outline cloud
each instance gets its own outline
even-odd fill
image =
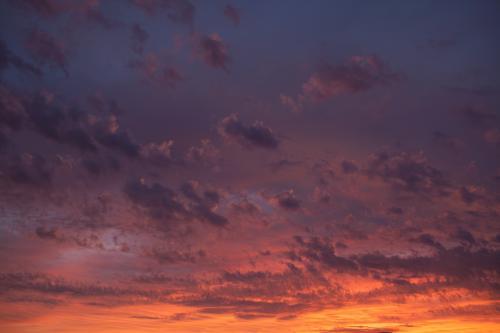
[[[36,61],[43,65],[46,64],[61,69],[68,77],[67,64],[67,57],[63,43],[57,40],[46,32],[34,28],[29,35],[25,43],[26,48],[34,59]]]
[[[444,250],[444,248],[442,244],[436,240],[435,239],[432,235],[425,233],[423,233],[416,238],[411,240],[412,241],[435,248],[439,250]]]
[[[179,218],[186,214],[186,210],[174,191],[157,183],[149,185],[140,180],[132,180],[126,184],[123,190],[128,199],[138,207],[145,211],[151,218],[168,222]]]
[[[463,242],[470,245],[475,245],[476,243],[476,241],[474,237],[468,230],[461,228],[457,229],[456,238],[462,242]]]
[[[314,103],[321,102],[339,95],[357,93],[365,91],[379,85],[389,84],[398,81],[401,76],[395,73],[376,55],[368,55],[366,56],[352,56],[342,64],[338,65],[323,64],[317,71],[312,74],[309,78],[302,86],[302,91],[295,99],[285,95],[281,95],[281,102],[296,112],[302,110],[305,103]]]
[[[101,103],[97,109],[101,113],[108,113],[103,115],[97,115],[81,110],[75,106],[68,106],[55,99],[54,94],[43,90],[39,93],[32,96],[18,94],[4,86],[0,86],[0,127],[4,126],[16,131],[23,129],[33,130],[51,141],[71,146],[83,152],[97,153],[100,146],[132,158],[140,157],[140,146],[131,137],[128,132],[120,129],[117,113],[118,106],[114,103]],[[93,106],[97,106],[94,101]]]
[[[40,238],[45,239],[58,239],[57,234],[57,229],[55,228],[47,229],[43,227],[37,227],[35,231],[36,235]]]
[[[37,67],[27,62],[23,59],[10,51],[4,41],[0,39],[0,74],[9,67],[13,67],[23,72],[28,72],[35,75],[39,76],[43,75],[42,74],[41,70]]]
[[[488,124],[494,121],[498,118],[496,114],[492,111],[487,109],[468,106],[457,110],[464,118],[470,122],[475,125],[481,125]]]
[[[274,162],[269,163],[269,167],[271,168],[272,172],[277,172],[286,169],[294,167],[296,167],[302,164],[302,162],[301,161],[297,161],[285,159],[281,159]]]
[[[74,109],[68,110],[54,102],[54,98],[49,92],[42,92],[34,97],[32,101],[28,101],[26,111],[29,117],[30,123],[35,129],[39,133],[48,138],[59,143],[68,144],[83,151],[97,152],[97,147],[91,135],[82,123],[83,114]]]
[[[495,279],[492,275],[500,272],[500,268],[496,264],[500,258],[500,251],[494,249],[482,248],[474,250],[460,246],[446,248],[436,241],[432,236],[424,234],[412,240],[438,249],[433,255],[423,255],[415,254],[407,256],[387,255],[377,252],[353,255],[346,257],[337,255],[330,239],[314,237],[307,240],[300,236],[295,236],[295,243],[298,247],[293,247],[288,256],[290,260],[306,265],[311,264],[317,264],[320,268],[333,270],[362,276],[369,272],[375,277],[389,279],[393,276],[443,276],[456,283],[460,283],[468,281],[481,281],[485,283],[494,283]],[[464,239],[469,244],[475,239],[469,234],[456,235]]]
[[[96,284],[76,283],[69,282],[63,279],[54,277],[39,273],[18,272],[20,273],[0,273],[0,287],[2,290],[33,291],[47,294],[60,295],[66,294],[75,297],[89,297],[112,296],[118,297],[123,296],[153,297],[154,293],[131,288],[120,288]]]
[[[34,13],[46,19],[55,19],[61,16],[70,15],[68,17],[70,24],[74,24],[83,19],[83,21],[97,24],[106,29],[110,29],[119,26],[117,22],[103,15],[99,8],[101,4],[99,0],[81,0],[75,1],[53,0],[20,0],[18,1],[12,0],[12,3],[18,7]]]
[[[224,13],[225,17],[229,19],[235,26],[238,26],[240,23],[240,17],[239,10],[233,6],[229,4],[227,4],[224,9]]]
[[[172,250],[155,247],[154,248],[145,250],[143,254],[148,257],[152,258],[162,264],[168,264],[189,263],[193,263],[193,264],[206,257],[205,251],[200,250],[196,252],[184,252],[176,250]]]
[[[255,147],[273,150],[278,148],[279,144],[279,141],[272,130],[264,125],[261,121],[257,121],[252,125],[246,125],[241,122],[236,114],[233,114],[222,119],[219,124],[218,129],[219,134],[225,138],[238,142],[241,145],[247,147]]]
[[[24,102],[22,98],[17,94],[3,85],[0,85],[0,127],[6,127],[12,130],[19,130],[23,127],[27,117]]]
[[[189,162],[199,163],[210,166],[214,166],[218,161],[220,157],[220,152],[210,139],[202,139],[199,145],[190,147],[187,152],[185,159]]]
[[[341,272],[348,271],[355,271],[359,269],[356,262],[336,255],[335,250],[328,239],[323,240],[317,237],[313,237],[308,240],[303,239],[301,236],[295,236],[294,238],[296,242],[300,247],[299,252],[291,252],[291,258],[297,259],[304,258],[313,262],[317,262],[324,266]]]
[[[141,147],[140,153],[143,159],[144,159],[155,165],[163,166],[168,165],[172,162],[172,147],[174,143],[173,140],[166,140],[158,144],[156,143],[149,143]]]
[[[429,39],[427,42],[427,46],[434,49],[440,49],[449,48],[457,45],[458,44],[457,40],[453,39],[449,38],[451,39]]]
[[[139,70],[145,77],[152,81],[160,83],[164,85],[169,88],[175,88],[178,83],[183,80],[182,76],[176,68],[167,65],[163,65],[158,57],[155,53],[150,53],[141,55],[141,58],[133,60],[128,64],[130,68]]]
[[[12,183],[20,185],[26,185],[40,187],[46,187],[50,185],[52,180],[52,168],[44,157],[38,154],[34,154],[24,153],[25,154],[2,156],[5,158],[0,161],[0,179],[8,183]]]
[[[390,184],[396,189],[426,195],[434,194],[440,196],[445,196],[449,194],[450,186],[441,171],[431,166],[422,152],[414,153],[407,153],[405,152],[393,153],[382,152],[372,155],[365,171],[368,175],[378,177]]]
[[[142,54],[144,51],[144,45],[147,40],[149,37],[149,35],[146,30],[145,30],[138,24],[134,24],[131,29],[132,51],[137,54]]]
[[[202,194],[198,193],[199,184],[196,182],[190,181],[192,182],[185,182],[181,187],[181,191],[185,197],[191,201],[188,205],[190,213],[193,218],[203,221],[218,227],[222,227],[228,224],[229,222],[226,217],[220,215],[215,212],[220,200],[220,195],[217,191],[209,190],[205,190]]]
[[[442,146],[450,149],[456,151],[463,150],[465,146],[465,144],[461,139],[454,137],[448,135],[439,131],[435,131],[433,134],[433,142]]]
[[[476,193],[476,191],[474,188],[470,188],[463,186],[459,188],[460,193],[460,196],[463,202],[467,204],[471,204],[478,201],[478,200],[482,199],[482,195]]]
[[[231,209],[238,214],[242,214],[251,216],[255,216],[261,213],[261,209],[256,205],[249,201],[248,198],[244,198],[239,201],[231,204]]]
[[[278,194],[274,196],[270,199],[271,203],[273,203],[277,205],[277,206],[286,210],[297,210],[301,208],[301,204],[300,200],[296,197],[295,193],[293,190],[289,190]]]
[[[228,72],[228,67],[227,67],[231,60],[229,56],[226,44],[223,41],[221,37],[217,34],[210,35],[204,35],[195,37],[195,51],[196,55],[200,58],[209,66],[215,68],[221,68]]]
[[[188,25],[191,27],[193,27],[196,9],[192,2],[188,0],[132,0],[132,3],[146,12],[147,14],[152,15],[156,14],[158,12],[163,11],[167,13],[167,17],[172,21],[177,22]]]
[[[459,246],[457,247],[440,251],[434,256],[414,256],[410,257],[390,256],[385,256],[379,253],[374,253],[357,256],[356,261],[362,267],[368,269],[377,270],[386,274],[393,272],[400,272],[419,275],[432,274],[460,279],[473,278],[480,276],[484,276],[488,272],[499,272],[500,270],[496,264],[500,258],[500,252],[496,250],[492,250],[483,248],[476,251],[472,251]]]
[[[76,13],[82,16],[86,21],[97,24],[106,29],[110,29],[118,26],[118,23],[114,21],[103,15],[101,11],[99,10],[100,2],[95,0],[88,0],[76,5],[72,9]]]
[[[21,7],[23,7],[36,13],[41,16],[46,17],[46,18],[56,16],[65,11],[66,7],[60,1],[56,0],[13,0],[12,3]]]
[[[104,146],[110,149],[115,150],[129,157],[134,158],[139,156],[140,150],[140,146],[132,140],[128,132],[119,130],[118,118],[114,115],[110,115],[107,120],[96,123],[94,127],[94,134],[95,140]]]
[[[216,191],[205,190],[202,194],[198,193],[198,189],[199,185],[195,182],[187,182],[182,185],[180,191],[187,200],[182,200],[181,196],[173,190],[156,183],[148,185],[141,181],[131,181],[126,184],[124,188],[124,193],[129,199],[133,203],[150,217],[162,223],[160,227],[168,230],[169,226],[168,223],[173,223],[177,221],[186,221],[195,220],[207,223],[217,227],[223,227],[229,223],[225,217],[217,213],[216,210],[221,196]]]
[[[341,163],[341,167],[343,172],[346,174],[354,173],[358,171],[359,169],[357,165],[354,162],[346,160],[343,160]]]
[[[109,171],[117,171],[121,169],[121,164],[119,160],[111,156],[100,156],[96,155],[91,157],[82,158],[79,163],[90,175],[95,176],[99,176]]]

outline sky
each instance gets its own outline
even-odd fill
[[[0,0],[0,331],[8,333],[77,332],[387,333],[462,332],[500,332],[500,62],[500,2],[491,0],[463,1],[273,0]]]

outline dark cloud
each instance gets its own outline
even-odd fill
[[[103,170],[102,164],[97,160],[95,159],[83,159],[82,162],[82,166],[91,174],[95,176],[97,176],[101,174]]]
[[[343,160],[341,163],[341,167],[343,172],[346,174],[354,173],[358,171],[359,169],[357,165],[354,162],[346,160]]]
[[[463,202],[469,204],[471,204],[483,198],[482,197],[482,196],[476,193],[468,188],[464,186],[463,186],[459,188],[460,194],[460,196]]]
[[[93,128],[95,140],[105,147],[119,152],[131,158],[139,157],[140,151],[140,147],[130,136],[128,132],[120,130],[119,127],[118,119],[115,115],[111,115],[104,121],[98,122]]]
[[[69,19],[72,24],[82,19],[86,22],[97,24],[106,29],[109,29],[118,26],[118,23],[105,16],[100,9],[100,1],[92,0],[65,1],[63,0],[12,0],[12,3],[18,7],[34,13],[46,19],[53,19],[63,15],[65,16],[70,14]]]
[[[180,72],[175,68],[173,67],[166,67],[159,73],[158,80],[161,82],[165,83],[168,87],[175,88],[178,83],[184,79]]]
[[[224,15],[236,26],[238,26],[240,23],[240,14],[238,9],[233,6],[229,4],[227,4],[224,9]]]
[[[195,182],[186,182],[181,187],[181,191],[185,197],[191,201],[188,205],[190,213],[194,218],[211,224],[215,226],[222,227],[228,224],[229,222],[226,217],[220,215],[215,212],[220,199],[220,194],[216,191],[204,191],[203,194],[198,193],[198,188],[199,184]]]
[[[301,161],[297,161],[285,159],[282,159],[277,161],[269,163],[269,166],[273,172],[277,172],[281,170],[289,168],[298,166],[302,163]]]
[[[451,249],[442,250],[433,256],[415,256],[411,257],[389,256],[385,256],[379,253],[375,253],[358,256],[356,260],[361,267],[368,269],[372,269],[381,271],[387,274],[393,272],[402,272],[419,275],[430,274],[440,275],[458,279],[473,278],[477,276],[484,276],[488,272],[494,272],[498,273],[500,270],[497,264],[500,259],[500,252],[483,248],[477,251],[472,251],[459,246]]]
[[[389,213],[397,215],[402,215],[404,213],[403,209],[399,207],[393,206],[394,207],[390,207],[388,210]]]
[[[183,77],[176,68],[166,65],[162,64],[158,56],[154,53],[149,53],[141,56],[140,58],[132,60],[129,64],[129,68],[136,69],[142,73],[145,77],[154,82],[157,82],[169,88],[175,88],[178,83],[183,80]]]
[[[485,97],[493,96],[493,95],[497,94],[499,90],[496,88],[492,86],[484,86],[470,87],[450,86],[446,86],[445,88],[450,91],[461,95],[466,94],[474,96]]]
[[[326,63],[320,66],[318,70],[312,74],[302,87],[302,91],[295,99],[288,96],[282,95],[281,100],[283,104],[289,107],[294,111],[301,111],[305,102],[318,102],[323,101],[338,95],[349,93],[357,93],[368,90],[378,85],[382,85],[392,83],[398,81],[401,76],[395,73],[376,55],[369,55],[367,56],[352,56],[345,63],[338,65],[331,65]]]
[[[184,200],[174,191],[157,183],[155,183],[149,186],[141,181],[131,181],[124,187],[124,192],[129,199],[149,216],[154,219],[163,222],[172,222],[180,220],[196,220],[220,227],[226,226],[229,222],[224,216],[220,215],[215,211],[219,200],[219,195],[212,191],[206,191],[201,195],[191,182],[185,183],[181,188],[181,193],[189,200]],[[168,225],[164,224],[161,226],[168,229]]]
[[[271,198],[271,202],[272,202],[276,203],[278,207],[288,210],[297,210],[301,208],[301,204],[300,200],[296,197],[294,192],[293,190],[289,190],[278,194]]]
[[[155,165],[162,166],[166,166],[170,165],[173,161],[172,152],[173,140],[167,140],[158,144],[156,143],[150,143],[142,146],[140,154],[141,154],[142,158],[146,160]]]
[[[238,214],[243,214],[251,216],[254,216],[260,213],[261,213],[261,209],[256,205],[251,202],[246,198],[244,198],[239,201],[231,204],[231,209]]]
[[[381,152],[371,156],[366,172],[371,176],[376,176],[390,184],[396,189],[426,195],[432,195],[445,196],[449,194],[449,185],[442,172],[430,165],[425,156],[421,153],[408,153],[404,152],[394,153]]]
[[[9,141],[6,135],[1,131],[0,132],[0,152],[1,152],[9,145]]]
[[[257,121],[252,125],[246,125],[240,121],[236,114],[229,115],[221,120],[218,127],[219,134],[226,138],[231,139],[246,147],[255,147],[269,149],[277,149],[279,145],[279,140],[271,129],[267,127],[266,128],[262,122]]]
[[[144,251],[144,255],[153,259],[163,264],[193,263],[197,262],[201,259],[205,258],[206,255],[204,251],[200,250],[196,252],[190,252],[164,249],[155,247]]]
[[[145,184],[143,181],[138,180],[134,180],[127,183],[124,188],[124,192],[128,199],[147,213],[151,218],[168,222],[178,218],[186,214],[186,210],[174,191],[157,183],[150,185]]]
[[[29,117],[30,123],[39,133],[51,140],[64,144],[68,144],[83,151],[97,152],[97,147],[91,135],[87,130],[82,122],[83,114],[76,109],[67,109],[62,106],[55,103],[51,94],[45,92],[34,97],[27,105],[26,110]]]
[[[86,101],[90,107],[92,112],[98,114],[107,114],[117,116],[124,114],[125,112],[120,106],[114,99],[107,99],[100,94],[95,94],[87,96]]]
[[[104,15],[100,9],[100,1],[88,0],[80,4],[78,4],[71,9],[77,14],[84,18],[85,21],[96,24],[100,26],[105,29],[110,29],[118,26],[120,24]]]
[[[210,166],[214,166],[218,161],[220,156],[220,152],[210,139],[202,139],[199,145],[190,147],[186,154],[185,158],[187,162],[192,162],[204,164]]]
[[[55,278],[47,275],[36,273],[0,273],[0,290],[33,291],[48,294],[57,295],[61,295],[65,294],[71,296],[78,297],[111,296],[119,297],[124,296],[152,297],[154,293],[131,288],[120,288],[109,286],[105,286],[97,284],[72,283],[59,278]]]
[[[56,39],[46,32],[34,28],[29,35],[25,43],[26,48],[34,59],[41,64],[47,64],[59,68],[68,76],[67,65],[67,57],[63,43]]]
[[[132,3],[136,6],[140,8],[150,15],[156,14],[158,12],[166,12],[169,19],[175,22],[186,24],[192,27],[193,26],[196,9],[192,2],[188,0],[132,0]]]
[[[39,238],[44,239],[50,239],[55,240],[53,239],[58,239],[57,233],[57,229],[55,228],[53,228],[37,227],[35,231],[36,234]]]
[[[80,162],[81,166],[92,176],[99,176],[109,171],[116,171],[120,170],[121,166],[120,162],[116,158],[109,156],[93,156],[91,157],[83,158]]]
[[[424,276],[428,274],[446,277],[456,282],[465,281],[479,281],[483,279],[485,283],[491,282],[491,273],[499,273],[500,269],[497,264],[500,259],[500,252],[496,250],[485,248],[474,250],[460,246],[451,248],[445,248],[430,235],[422,234],[413,241],[433,247],[437,249],[434,255],[424,256],[425,255],[399,256],[395,255],[387,256],[378,252],[354,255],[347,258],[336,255],[330,240],[311,237],[308,241],[299,236],[295,236],[295,243],[299,246],[294,248],[288,253],[288,257],[293,261],[307,265],[309,263],[316,264],[324,268],[364,275],[369,272],[378,276],[388,277],[399,274],[411,276]],[[463,234],[464,241],[470,244],[475,239],[470,235]]]
[[[496,120],[498,117],[496,113],[488,109],[469,106],[457,110],[467,120],[476,125],[480,124],[484,125]]]
[[[13,67],[20,71],[27,72],[39,76],[43,75],[40,69],[24,60],[10,51],[4,41],[0,39],[0,76],[3,72],[3,71],[10,67]]]
[[[427,43],[427,44],[430,48],[437,49],[449,48],[457,45],[457,40],[453,39],[449,38],[451,39],[429,39]]]
[[[228,71],[228,65],[230,61],[226,45],[218,34],[214,34],[210,35],[204,35],[200,36],[195,39],[196,47],[196,54],[209,66],[215,68],[220,68]]]
[[[0,85],[0,127],[6,127],[13,130],[20,130],[23,126],[27,116],[26,115],[25,106],[22,97],[17,94],[3,85]]]
[[[56,16],[63,12],[66,8],[64,4],[57,0],[12,0],[11,3],[20,7],[25,8],[34,12],[39,15],[47,18],[51,17]]]
[[[131,47],[133,52],[138,54],[142,54],[144,51],[144,45],[147,40],[149,37],[149,35],[146,30],[143,29],[140,24],[134,24],[131,29],[131,33],[132,45]]]
[[[420,235],[416,238],[411,240],[413,241],[417,243],[418,243],[432,247],[433,247],[439,250],[444,250],[444,248],[442,244],[436,240],[435,239],[432,235],[425,233]]]
[[[476,244],[476,240],[474,236],[468,230],[461,228],[459,228],[456,233],[456,238],[460,241],[470,245],[472,245]]]
[[[0,162],[0,178],[8,183],[12,183],[20,185],[27,185],[39,187],[46,187],[51,184],[53,172],[53,168],[44,157],[38,154],[30,154],[26,153],[24,154],[3,156],[3,158]]]
[[[48,139],[61,144],[66,144],[85,152],[97,153],[99,149],[98,145],[132,158],[140,158],[141,147],[131,137],[127,131],[121,130],[116,113],[117,107],[115,103],[109,103],[105,111],[109,115],[95,115],[75,107],[70,107],[56,100],[52,93],[43,91],[33,96],[26,96],[17,94],[4,86],[0,86],[0,124],[14,130],[19,130],[23,128],[32,129]]]
[[[461,150],[465,147],[465,143],[460,139],[456,137],[453,137],[439,131],[435,131],[433,134],[433,142],[449,149],[457,151]]]
[[[297,251],[291,252],[291,258],[297,260],[303,258],[310,261],[318,263],[332,269],[343,272],[344,271],[354,271],[359,269],[356,262],[336,255],[334,247],[328,239],[323,240],[317,237],[313,237],[308,240],[303,239],[301,236],[295,236],[295,241],[301,248]]]

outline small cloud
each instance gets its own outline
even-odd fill
[[[276,195],[270,198],[270,202],[281,208],[285,209],[286,210],[297,210],[301,208],[301,204],[300,200],[296,197],[295,193],[292,189],[287,191],[283,192]]]
[[[63,43],[56,39],[46,32],[34,28],[29,35],[25,43],[25,47],[34,59],[41,64],[47,64],[59,68],[68,76],[67,65],[67,57]]]
[[[227,47],[221,37],[217,34],[212,34],[210,35],[203,35],[195,38],[195,54],[205,62],[209,66],[215,68],[220,68],[229,71],[227,67],[231,60],[228,53]]]
[[[290,97],[285,95],[281,95],[281,102],[296,112],[301,111],[305,103],[314,103],[321,102],[336,96],[351,93],[357,93],[368,90],[376,86],[395,82],[400,79],[400,75],[394,73],[377,55],[369,55],[365,56],[353,56],[348,59],[343,64],[337,65],[324,64],[315,72],[310,77],[302,86],[302,92],[295,98]]]
[[[240,23],[240,17],[239,10],[237,9],[233,6],[229,4],[227,4],[224,9],[224,15],[236,26],[238,26]]]
[[[133,52],[137,54],[142,54],[144,50],[144,45],[148,38],[149,38],[149,34],[138,24],[134,24],[131,29],[131,37],[132,43],[131,47]]]
[[[225,138],[233,140],[246,147],[255,147],[274,150],[278,148],[279,144],[279,141],[272,130],[264,125],[262,121],[257,121],[252,125],[246,125],[241,122],[236,114],[225,117],[219,124],[218,129],[219,134]]]

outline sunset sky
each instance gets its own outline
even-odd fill
[[[500,0],[373,1],[307,0],[0,0],[0,333],[51,333],[55,332],[140,333],[363,333],[500,332]]]

